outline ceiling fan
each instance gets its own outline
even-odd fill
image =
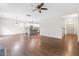
[[[41,10],[47,10],[49,9],[42,7],[46,4],[43,3],[40,3],[39,6],[38,4],[34,10],[32,10],[32,12],[37,11],[40,13],[43,11]],[[32,15],[29,14],[25,15],[30,17]],[[33,6],[33,5],[32,4],[32,6]]]
[[[37,5],[35,9],[31,11],[36,11],[37,10],[40,14],[42,11],[43,10],[48,10],[48,9],[43,7],[44,5],[44,3],[40,3],[42,4]]]

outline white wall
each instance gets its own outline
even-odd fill
[[[57,17],[58,16],[54,17],[50,17],[43,19],[41,19],[40,23],[40,27],[41,33],[39,34],[46,36],[57,38],[62,38],[62,29],[64,25],[64,21],[61,16],[60,18],[59,16]]]
[[[23,33],[28,32],[23,28],[25,27],[21,27],[22,25],[20,27],[20,24],[16,24],[16,19],[3,18],[0,18],[0,35],[2,35],[15,34]]]
[[[78,17],[78,23],[77,21],[78,25],[77,31],[78,37],[78,43],[79,41],[79,14]]]

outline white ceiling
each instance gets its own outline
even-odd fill
[[[16,18],[16,17],[21,20],[26,20],[24,19],[30,18],[25,15],[30,14],[32,15],[31,18],[38,18],[39,19],[49,17],[58,16],[62,16],[73,13],[79,13],[79,4],[77,3],[46,3],[45,6],[46,7],[49,9],[47,11],[43,11],[43,13],[41,13],[41,14],[36,11],[37,12],[31,12],[36,6],[38,4],[30,3],[5,3],[7,4],[3,3],[0,3],[0,16],[3,17]],[[33,6],[32,7],[32,5],[33,5]]]

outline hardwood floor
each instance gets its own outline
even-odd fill
[[[64,39],[67,41],[74,41],[72,42],[78,41],[78,38],[76,34],[68,34],[66,35],[65,35]]]
[[[67,40],[53,38],[42,36],[41,36],[38,34],[33,36],[29,36],[26,34],[18,34],[16,35],[10,35],[4,36],[0,36],[0,47],[6,48],[6,52],[8,56],[65,56],[69,55],[67,56],[72,55],[79,55],[79,46],[78,48],[79,44],[78,42],[65,41]]]

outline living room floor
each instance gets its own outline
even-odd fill
[[[67,40],[53,38],[42,36],[39,35],[39,34],[31,36],[30,36],[27,34],[17,34],[15,35],[10,35],[0,36],[0,47],[2,47],[6,49],[6,55],[11,56],[64,56],[75,55],[79,55],[79,46],[78,48],[79,44],[78,42],[65,41]]]

